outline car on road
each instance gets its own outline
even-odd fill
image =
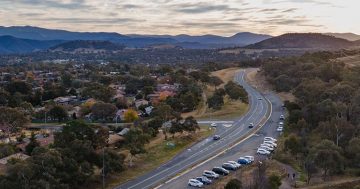
[[[284,124],[285,123],[281,121],[280,123],[279,121],[279,126],[283,126]]]
[[[189,186],[198,187],[200,188],[204,186],[205,185],[201,182],[195,179],[189,179],[188,184]]]
[[[265,155],[269,155],[270,153],[270,152],[264,149],[260,148],[258,148],[257,153],[258,154]]]
[[[264,141],[268,141],[277,142],[277,139],[276,139],[272,137],[264,137]]]
[[[284,120],[285,119],[284,115],[280,115],[280,120]]]
[[[267,141],[262,142],[265,144],[269,144],[273,146],[273,147],[277,147],[277,144],[275,142]]]
[[[214,135],[213,138],[213,140],[219,140],[220,138],[220,136],[218,135]]]
[[[196,177],[195,179],[203,183],[204,184],[208,185],[212,183],[212,181],[205,176],[199,176],[201,177]]]
[[[222,168],[227,169],[225,170],[230,170],[234,171],[238,168],[236,166],[230,163],[223,163]]]
[[[202,173],[204,174],[202,175],[208,178],[216,179],[219,178],[219,174],[218,174],[213,171],[206,170]]]
[[[220,175],[226,176],[227,175],[230,173],[229,171],[221,167],[215,167],[211,170],[214,172]]]
[[[262,100],[262,98],[260,97],[258,97],[258,100]]]
[[[251,122],[248,127],[251,128],[255,127],[254,126],[253,122],[252,124]]]
[[[237,167],[235,168],[240,168],[241,166],[242,165],[234,161],[229,161],[226,163],[229,163],[235,166]]]
[[[217,127],[217,124],[215,123],[211,123],[210,126],[213,127]]]
[[[282,132],[283,131],[283,127],[281,126],[280,125],[277,129],[278,132]]]
[[[250,163],[254,162],[254,156],[244,156],[243,158],[247,159]]]
[[[245,165],[247,165],[251,163],[249,160],[243,157],[240,157],[237,162],[240,164]]]

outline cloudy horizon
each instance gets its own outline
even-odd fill
[[[117,32],[123,34],[168,34],[172,35],[181,34],[201,35],[210,34],[229,36],[239,32],[249,32],[276,35],[292,32],[337,32],[341,33],[348,32],[360,34],[360,23],[354,20],[360,17],[360,12],[356,9],[360,6],[360,2],[355,0],[332,0],[328,1],[322,0],[209,0],[205,1],[181,0],[154,0],[150,2],[142,0],[29,0],[1,0],[0,5],[0,15],[1,19],[0,26],[22,26],[27,25],[55,29],[62,29],[71,31],[108,32]]]

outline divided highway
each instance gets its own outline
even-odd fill
[[[133,189],[158,188],[186,188],[188,179],[200,176],[205,169],[211,170],[215,166],[221,166],[222,163],[231,160],[237,160],[240,156],[249,155],[255,155],[257,146],[261,143],[264,136],[268,136],[277,137],[276,127],[279,117],[282,113],[281,101],[274,94],[262,94],[245,82],[245,71],[239,71],[233,80],[243,86],[249,95],[249,99],[250,107],[247,113],[238,119],[234,120],[230,127],[226,127],[218,124],[215,134],[220,135],[221,139],[216,141],[212,140],[212,136],[207,138],[175,156],[173,159],[154,170],[135,179],[114,188],[119,189]],[[252,123],[256,126],[251,129],[247,127]]]

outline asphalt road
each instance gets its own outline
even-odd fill
[[[141,189],[158,187],[159,188],[186,188],[188,179],[201,175],[203,170],[210,169],[215,166],[219,166],[224,162],[230,160],[235,160],[242,155],[255,155],[256,148],[262,141],[263,136],[277,136],[276,127],[279,117],[282,113],[281,102],[277,97],[271,94],[262,94],[245,82],[244,77],[246,72],[242,71],[236,74],[234,80],[245,88],[249,96],[250,107],[248,112],[243,116],[233,122],[230,126],[224,126],[218,124],[215,134],[220,135],[222,139],[215,141],[209,137],[195,144],[191,147],[175,156],[173,159],[154,170],[150,172],[115,188],[118,189]],[[255,127],[251,129],[247,127],[250,123],[254,123]],[[239,144],[236,143],[244,137],[248,137]],[[253,131],[260,129],[254,136]],[[264,98],[269,99],[272,105]],[[234,146],[231,150],[227,148]],[[226,153],[221,153],[226,149]],[[266,124],[263,123],[267,120]]]

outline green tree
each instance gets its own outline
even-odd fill
[[[240,189],[244,188],[242,186],[242,182],[240,180],[236,179],[232,179],[225,185],[224,189]]]
[[[146,152],[145,148],[145,144],[149,142],[150,136],[147,134],[143,133],[143,131],[139,129],[133,128],[131,128],[127,134],[125,136],[125,146],[130,152],[130,166],[133,166],[133,157],[137,155],[138,154],[144,153]]]
[[[224,104],[223,96],[222,96],[215,94],[213,96],[209,98],[207,102],[210,109],[211,108],[218,110],[221,109],[221,108]]]
[[[269,175],[268,182],[271,189],[277,189],[279,188],[281,184],[281,180],[280,176],[273,174],[270,176]]]
[[[106,149],[104,155],[105,170],[105,175],[107,175],[110,173],[115,173],[120,172],[124,170],[124,163],[125,157],[123,154],[119,154],[115,151],[110,149]]]
[[[5,107],[0,107],[0,129],[7,135],[8,135],[10,141],[10,135],[11,133],[15,133],[21,130],[29,121],[28,117],[22,112],[17,109],[13,108]]]
[[[341,152],[341,148],[335,145],[332,141],[326,140],[322,140],[321,142],[312,149],[310,153],[314,160],[314,161],[318,167],[322,169],[323,171],[324,181],[327,177],[329,173],[332,173],[340,171],[342,167],[343,163],[343,158],[340,152]]]
[[[56,119],[59,122],[66,120],[67,120],[68,116],[68,112],[67,111],[64,107],[59,105],[57,105],[53,106],[49,111],[48,114],[52,119]]]
[[[30,142],[26,145],[25,150],[28,155],[31,155],[32,152],[35,148],[40,146],[40,144],[37,140],[34,133],[33,132],[31,133]]]
[[[116,113],[117,108],[113,104],[100,102],[96,102],[91,108],[92,115],[94,116],[94,119],[99,120],[105,121],[109,121],[113,119]]]

